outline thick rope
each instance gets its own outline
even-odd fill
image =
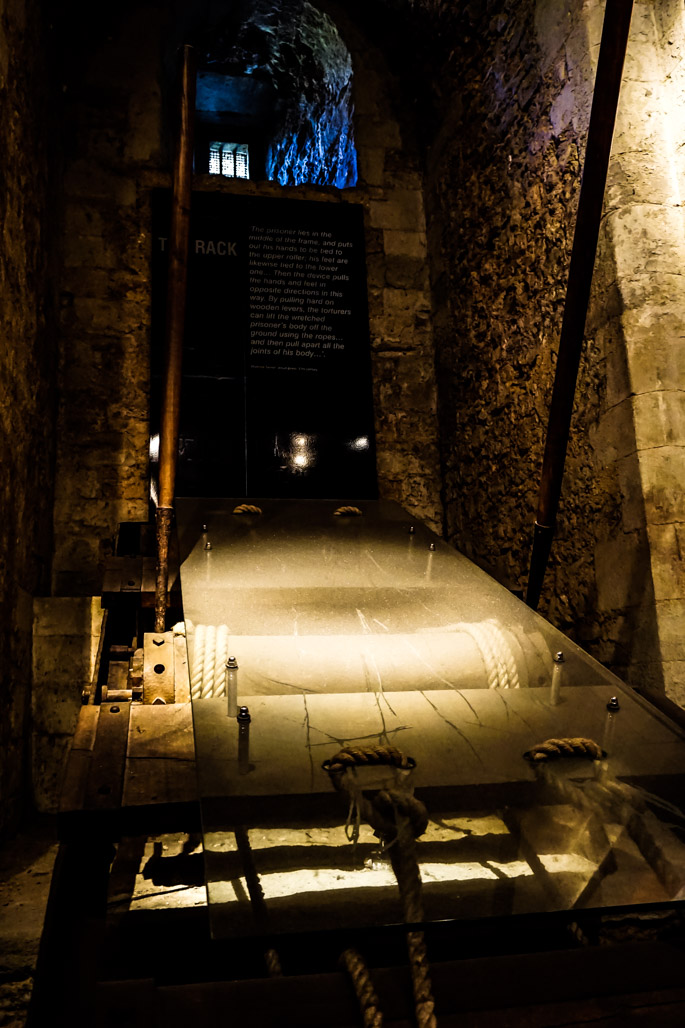
[[[411,821],[396,808],[396,827],[387,849],[397,881],[403,906],[404,921],[408,923],[422,922],[424,916],[421,892],[422,885],[417,858],[414,829]],[[437,1022],[435,1017],[430,974],[423,931],[408,931],[407,938],[417,1023],[420,1028],[436,1028]],[[427,815],[421,831],[427,826]]]
[[[191,679],[191,699],[198,699],[201,697],[202,687],[202,678],[204,658],[204,652],[206,640],[206,628],[202,624],[195,627],[193,634],[193,665]]]
[[[200,625],[194,626],[188,623],[188,636],[192,643],[191,695],[192,700],[223,696],[226,689],[226,667],[229,645],[229,631],[227,625],[209,626]]]
[[[416,766],[413,759],[405,755],[396,747],[389,745],[382,745],[365,747],[353,746],[344,747],[322,765],[325,770],[333,774],[341,772],[348,768],[357,767],[379,765],[393,766],[402,769],[409,770]]]
[[[487,683],[489,689],[498,688],[499,684],[499,679],[497,663],[488,638],[480,629],[479,623],[457,623],[456,630],[464,633],[470,636],[474,641],[478,647],[485,667]]]
[[[214,671],[216,652],[216,627],[211,625],[206,627],[205,647],[202,680],[201,698],[203,699],[211,697],[213,693]]]
[[[367,966],[361,955],[355,949],[347,949],[341,954],[340,962],[347,972],[351,981],[360,1006],[363,1020],[364,1028],[383,1028],[383,1016],[380,1010],[378,998]]]
[[[483,626],[490,635],[499,660],[503,669],[504,688],[515,689],[520,688],[520,681],[515,659],[506,636],[496,621],[492,620],[483,623]]]
[[[601,823],[612,822],[623,826],[665,888],[675,896],[683,886],[683,874],[678,871],[655,837],[647,822],[649,811],[642,795],[634,788],[609,777],[588,780],[579,785],[560,776],[554,767],[543,763],[536,765],[536,774],[561,802],[574,806],[585,813],[599,818]]]
[[[220,625],[217,630],[216,643],[216,657],[214,670],[213,697],[219,697],[225,695],[226,691],[226,665],[228,654],[228,629],[227,625]]]
[[[345,505],[338,508],[334,512],[334,516],[352,517],[359,516],[363,516],[362,510],[355,506]]]
[[[520,680],[514,655],[507,639],[498,623],[492,619],[487,621],[470,623],[461,622],[456,625],[455,629],[468,635],[473,639],[479,650],[485,667],[488,689],[515,689],[520,687]]]
[[[384,842],[398,883],[405,923],[418,923],[423,920],[422,885],[416,853],[415,838],[423,833],[427,827],[428,815],[424,804],[406,790],[396,789],[382,790],[370,801],[354,785],[350,790],[358,810]],[[414,761],[392,746],[345,747],[324,764],[336,789],[348,791],[345,771],[355,767],[385,765],[407,770],[415,765]],[[437,1028],[424,935],[421,931],[408,931],[407,941],[414,995],[416,1017],[418,1028]]]
[[[279,955],[275,949],[272,948],[265,951],[264,956],[269,977],[273,978],[282,977],[283,973]]]
[[[594,740],[581,737],[571,738],[551,738],[533,747],[524,754],[525,758],[533,763],[542,763],[564,757],[583,757],[593,760],[598,760],[606,756],[605,752]]]

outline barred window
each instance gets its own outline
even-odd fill
[[[249,179],[249,161],[248,144],[215,141],[210,143],[209,156],[209,173],[232,178]]]

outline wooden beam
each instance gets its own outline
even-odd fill
[[[196,64],[193,48],[184,45],[181,86],[179,132],[173,171],[173,191],[170,232],[166,324],[166,345],[161,415],[158,505],[156,518],[157,540],[157,561],[155,619],[155,631],[164,632],[167,605],[169,541],[172,521],[178,446],[182,367],[182,356],[187,287],[187,270],[193,161],[193,132],[196,78]]]

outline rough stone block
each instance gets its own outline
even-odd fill
[[[652,576],[656,601],[671,599],[685,598],[685,523],[675,524],[648,525],[647,529],[650,548]]]
[[[385,157],[385,148],[377,146],[367,146],[359,149],[358,155],[360,179],[368,185],[382,186],[385,179],[384,167]]]
[[[665,445],[657,449],[640,451],[638,456],[643,489],[645,512],[647,522],[651,524],[663,524],[673,522],[681,522],[683,518],[683,484],[685,480],[685,447]]]
[[[114,268],[117,264],[118,257],[112,246],[108,245],[102,236],[92,236],[70,235],[65,238],[64,247],[64,259],[66,267],[79,267]]]
[[[685,251],[682,212],[673,206],[647,203],[632,203],[608,214],[606,219],[609,225],[615,248],[615,263],[625,307],[637,306],[653,294],[645,294],[644,276],[669,275],[668,289],[661,290],[656,295],[672,300],[685,294],[685,287],[681,282],[670,281],[682,264]]]
[[[99,597],[50,597],[35,599],[34,606],[32,711],[33,717],[33,763],[32,772],[34,795],[39,810],[52,811],[56,808],[66,755],[80,709],[82,689],[92,680],[103,615]]]
[[[399,127],[396,122],[386,116],[381,118],[366,115],[362,115],[355,120],[355,139],[359,150],[369,147],[380,147],[386,149],[394,147],[401,147],[402,143]]]
[[[370,218],[372,227],[388,230],[401,230],[419,232],[425,232],[425,224],[422,195],[419,190],[397,190],[388,193],[388,198],[383,201],[370,201],[369,206]]]
[[[662,308],[651,301],[639,309],[625,311],[622,320],[627,350],[631,389],[635,393],[650,392],[657,389],[685,389],[685,321],[681,308],[670,300]]]
[[[673,600],[664,600],[657,602],[656,607],[662,661],[680,661],[685,662],[685,634],[682,627],[685,622],[685,598]]]
[[[597,606],[600,611],[612,611],[639,605],[650,588],[651,571],[647,539],[640,533],[634,532],[629,534],[621,533],[618,537],[601,542],[595,547],[594,558],[598,595]]]
[[[417,231],[385,230],[383,234],[383,245],[386,256],[404,256],[412,258],[426,258],[427,242],[426,233]]]
[[[426,290],[428,286],[428,266],[426,261],[419,258],[413,258],[401,256],[386,258],[385,273],[385,281],[387,285],[395,288],[411,290]]]
[[[608,409],[601,417],[595,431],[591,435],[593,445],[603,462],[609,463],[626,457],[635,452],[636,448],[635,429],[633,418],[633,407],[632,400],[628,398]]]
[[[679,201],[674,188],[674,178],[669,164],[664,161],[663,148],[658,151],[645,151],[622,153],[614,152],[610,162],[604,206],[606,210],[614,210],[625,204],[645,203],[674,205]]]
[[[685,390],[660,390],[638,395],[633,398],[634,419],[636,443],[639,450],[654,448],[666,445],[671,446],[685,446]]]
[[[628,79],[624,79],[621,86],[620,101],[617,112],[615,130],[613,136],[612,149],[614,153],[624,153],[636,149],[643,151],[657,151],[663,135],[663,124],[660,117],[648,117],[655,103],[655,91],[652,84]]]
[[[685,709],[685,660],[669,660],[663,662],[662,666],[664,690],[668,698]]]
[[[596,336],[605,354],[606,382],[606,408],[610,409],[627,398],[632,391],[625,343],[619,320],[617,320],[606,327],[600,338]]]

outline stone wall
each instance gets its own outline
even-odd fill
[[[106,25],[81,28],[76,50],[65,52],[67,151],[65,179],[66,204],[62,293],[61,403],[55,528],[54,591],[62,595],[87,595],[98,590],[98,565],[120,520],[147,520],[147,454],[150,322],[150,190],[168,184],[168,91],[162,57],[167,40],[178,38],[178,26],[166,20],[158,5],[148,4],[127,13],[111,13]],[[285,188],[269,183],[218,182],[216,177],[196,175],[196,187],[360,204],[365,206],[379,479],[382,496],[397,499],[437,528],[441,524],[435,388],[422,195],[415,148],[398,107],[398,96],[381,57],[341,8],[326,4],[350,50],[354,67],[355,132],[359,157],[359,183],[355,189],[299,187]]]
[[[682,545],[685,538],[685,504],[682,497],[685,478],[685,290],[681,271],[685,257],[685,228],[681,203],[685,177],[682,165],[685,88],[685,16],[681,2],[666,0],[657,4],[639,1],[635,4],[609,177],[604,228],[614,256],[615,286],[621,305],[606,327],[614,358],[608,365],[608,386],[612,394],[600,430],[602,448],[616,470],[623,499],[621,531],[597,551],[599,612],[622,623],[624,634],[634,640],[629,680],[666,692],[675,701],[685,706],[685,564]]]
[[[470,4],[447,16],[447,5],[432,4],[431,37],[443,38],[446,52],[427,98],[427,198],[435,307],[435,322],[448,536],[458,547],[510,585],[522,588],[526,579],[551,384],[561,321],[585,133],[589,117],[593,71],[587,37],[590,4],[523,1]],[[559,627],[577,633],[593,607],[595,592],[592,562],[595,525],[615,519],[615,494],[595,465],[589,434],[598,417],[603,387],[602,355],[591,338],[582,361],[559,525],[542,608]]]
[[[0,681],[3,709],[0,721],[0,836],[14,827],[28,798],[32,607],[32,596],[46,588],[50,560],[54,422],[54,352],[52,272],[46,214],[48,204],[54,202],[55,165],[49,137],[51,102],[46,86],[48,45],[42,29],[39,5],[29,0],[0,0],[0,278],[0,322],[3,326],[0,347]]]
[[[436,0],[417,5],[430,39],[443,41],[440,53],[431,52],[430,90],[424,96],[427,154],[427,209],[435,302],[435,325],[448,535],[456,545],[509,584],[525,587],[541,461],[604,4],[595,0],[508,0],[455,7]],[[683,510],[683,375],[681,266],[683,257],[682,185],[683,19],[681,3],[635,4],[557,529],[540,611],[630,682],[660,688],[683,702]]]

